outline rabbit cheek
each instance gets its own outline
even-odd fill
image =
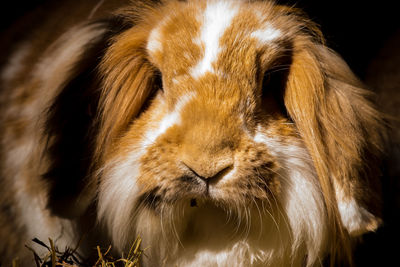
[[[149,148],[141,160],[141,174],[137,181],[142,189],[142,195],[140,198],[145,205],[150,208],[157,209],[161,203],[168,204],[174,204],[178,199],[178,197],[184,197],[183,194],[188,194],[187,190],[182,192],[180,185],[179,177],[183,177],[183,174],[176,165],[175,155],[177,151],[176,146],[169,144],[168,146],[169,141],[161,141]]]
[[[192,198],[200,193],[199,186],[195,183],[195,179],[189,179],[186,172],[178,166],[177,155],[179,151],[179,138],[180,140],[179,126],[181,122],[180,111],[191,99],[190,95],[186,97],[182,97],[180,102],[171,113],[157,119],[158,122],[150,127],[142,134],[143,138],[141,144],[143,152],[140,161],[140,175],[138,175],[136,182],[141,189],[139,199],[142,205],[153,210],[157,211],[161,204],[174,204],[179,200]],[[154,116],[150,116],[150,121],[154,121],[157,116],[157,110],[152,110]]]
[[[251,142],[246,142],[237,150],[235,157],[235,167],[233,171],[225,176],[219,183],[214,186],[210,187],[210,196],[215,198],[223,202],[231,202],[241,206],[254,204],[254,201],[264,201],[268,204],[270,200],[280,193],[280,183],[277,176],[277,171],[279,166],[276,160],[270,155],[266,149],[259,149]]]

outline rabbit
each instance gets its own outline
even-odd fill
[[[24,267],[33,264],[31,252],[24,247],[25,243],[43,255],[47,251],[30,240],[52,238],[59,247],[74,246],[81,240],[79,250],[82,257],[87,257],[97,244],[111,245],[116,256],[127,252],[137,237],[141,237],[145,255],[141,259],[143,266],[317,266],[327,261],[334,265],[352,263],[353,244],[365,233],[376,231],[382,222],[380,177],[387,130],[384,116],[372,101],[374,96],[354,74],[341,57],[326,46],[320,29],[299,10],[269,1],[215,0],[159,1],[89,1],[79,4],[66,1],[35,29],[32,35],[16,44],[1,72],[1,153],[0,259],[6,264],[17,256]]]

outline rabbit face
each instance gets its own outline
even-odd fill
[[[186,237],[185,231],[193,226],[193,216],[201,213],[203,224],[193,232],[204,232],[209,219],[224,224],[232,217],[236,218],[230,227],[224,229],[228,235],[233,235],[238,224],[256,233],[271,228],[262,224],[273,217],[282,219],[280,227],[271,222],[272,228],[286,228],[292,223],[297,236],[305,235],[306,218],[298,212],[305,206],[310,206],[312,219],[321,225],[312,228],[310,235],[314,235],[319,241],[314,244],[316,256],[325,240],[325,230],[326,211],[323,206],[323,199],[314,166],[295,125],[289,117],[283,103],[282,86],[286,81],[289,69],[282,65],[287,60],[283,44],[287,41],[279,28],[257,12],[256,7],[241,6],[234,2],[216,1],[199,7],[187,5],[165,18],[150,31],[146,45],[149,61],[157,68],[162,81],[146,109],[130,123],[124,135],[116,142],[103,172],[99,198],[100,218],[105,217],[116,243],[122,248],[128,247],[129,236],[141,235],[153,241],[154,236],[140,226],[139,221],[147,225],[150,221],[163,230],[163,238],[168,239],[168,233],[173,227],[178,239],[191,239],[184,246],[202,242],[198,239]],[[205,213],[210,213],[209,208],[220,215],[210,219]],[[281,255],[287,246],[278,246],[277,253]],[[285,215],[280,214],[281,209],[285,209]],[[225,15],[218,17],[222,11]],[[275,14],[269,10],[270,16]]]

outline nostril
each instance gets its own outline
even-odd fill
[[[184,162],[182,162],[192,173],[201,179],[205,181],[216,180],[222,177],[232,169],[233,169],[233,165],[231,164],[227,164],[216,166],[211,164],[206,167],[200,168],[197,165],[196,167],[192,164],[188,164]]]
[[[204,180],[208,179],[207,178],[202,176],[203,175],[198,174],[194,169],[187,165],[188,164],[183,163],[190,171],[198,177]]]
[[[229,171],[233,169],[233,166],[231,165],[227,165],[229,166],[226,166],[219,170],[216,174],[211,177],[205,178],[211,180],[213,180],[214,181],[219,179],[229,172]]]

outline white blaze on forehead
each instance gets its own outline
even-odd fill
[[[144,147],[147,147],[155,142],[158,137],[164,133],[171,127],[180,123],[181,115],[181,111],[184,107],[195,95],[195,93],[191,93],[181,97],[177,102],[173,111],[165,116],[159,123],[156,128],[153,128],[145,134],[145,138],[143,144]]]
[[[251,37],[257,39],[260,43],[265,44],[269,43],[277,39],[281,36],[281,34],[280,30],[276,29],[271,25],[268,24],[263,28],[255,31],[251,33]]]
[[[238,12],[238,7],[233,5],[232,2],[224,1],[219,1],[217,2],[212,2],[208,4],[202,16],[202,24],[200,36],[196,43],[204,44],[204,55],[200,62],[191,70],[191,74],[194,78],[198,78],[208,72],[214,73],[212,63],[216,61],[221,48],[220,47],[220,39],[231,24],[231,22]]]
[[[161,32],[160,28],[162,27],[158,27],[153,30],[150,33],[147,45],[147,50],[153,53],[157,52],[162,50],[161,36]]]

